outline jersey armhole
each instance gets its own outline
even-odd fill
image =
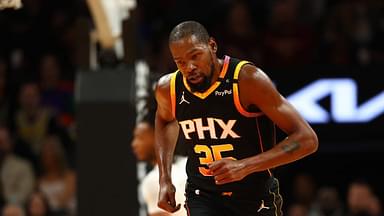
[[[261,133],[259,123],[259,118],[256,118],[256,125],[258,134],[260,149],[263,154],[264,150],[264,145],[263,140],[261,136]],[[270,169],[267,169],[267,171],[270,177],[274,176],[273,175]]]
[[[171,105],[171,109],[173,117],[176,118],[176,85],[175,87],[176,83],[176,79],[177,73],[179,71],[174,72],[171,76],[170,85],[170,89]]]
[[[238,63],[235,69],[234,75],[233,80],[234,78],[233,87],[234,94],[233,94],[235,106],[239,113],[246,117],[257,117],[263,115],[263,113],[261,112],[248,112],[242,105],[240,101],[239,88],[239,83],[238,81],[239,73],[243,65],[248,64],[253,64],[250,62],[246,61],[242,61]]]

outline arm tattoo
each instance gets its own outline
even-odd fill
[[[300,144],[297,142],[292,142],[287,144],[286,144],[282,146],[283,151],[287,153],[292,153],[298,149],[299,147],[300,149]]]

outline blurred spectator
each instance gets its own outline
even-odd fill
[[[33,172],[32,165],[27,161],[17,156],[13,153],[13,142],[10,136],[8,129],[4,127],[0,127],[0,164],[1,186],[0,186],[2,194],[1,194],[6,202],[15,204],[22,205],[26,202],[27,198],[33,190],[35,182],[35,177]]]
[[[349,184],[347,195],[348,216],[382,216],[383,214],[381,202],[372,190],[371,186],[368,183],[361,180],[356,180]]]
[[[22,207],[14,204],[7,204],[2,210],[2,216],[25,216],[25,215],[24,211]]]
[[[338,191],[335,188],[331,187],[321,187],[323,188],[319,188],[316,199],[310,210],[309,216],[343,216],[344,212],[341,200],[340,199]]]
[[[256,32],[252,17],[250,5],[245,1],[234,1],[229,4],[228,9],[226,20],[226,25],[222,27],[222,32],[220,32],[216,35],[222,36],[218,38],[223,45],[219,49],[220,53],[235,56],[240,59],[246,59],[255,63],[255,64],[259,64],[262,62],[261,55],[261,40],[262,36],[261,33]]]
[[[37,84],[33,83],[27,83],[22,86],[20,91],[19,98],[20,106],[16,114],[15,119],[15,130],[20,139],[30,145],[32,151],[37,157],[40,153],[41,149],[41,145],[44,137],[48,134],[56,132],[58,129],[54,116],[50,110],[40,104],[40,92]]]
[[[17,145],[19,153],[21,151],[21,155],[27,158],[31,161],[35,163],[40,154],[42,142],[44,137],[49,134],[58,134],[65,141],[69,140],[67,132],[63,128],[58,125],[55,115],[50,109],[41,105],[41,96],[37,83],[26,83],[21,86],[19,97],[19,108],[16,112],[14,119],[14,129],[18,139]],[[71,150],[70,142],[65,142],[66,148]],[[40,171],[39,166],[35,164],[35,171],[39,173]]]
[[[41,104],[46,107],[50,108],[55,114],[59,116],[66,115],[71,115],[73,112],[73,105],[72,101],[73,89],[72,83],[62,80],[62,68],[57,57],[53,54],[47,54],[42,57],[40,64],[40,80],[41,100]]]
[[[41,154],[41,160],[43,172],[39,179],[38,186],[39,190],[47,197],[49,205],[55,215],[60,216],[65,215],[65,216],[74,214],[76,210],[76,175],[74,171],[69,168],[66,158],[65,153],[60,140],[57,136],[49,136],[44,139]]]
[[[384,59],[384,51],[383,53],[384,43],[378,38],[384,34],[384,29],[380,23],[384,18],[382,11],[384,8],[384,3],[379,1],[340,1],[331,7],[329,14],[324,20],[325,22],[322,48],[323,52],[320,57],[325,59],[324,63],[340,65],[351,65],[356,64],[363,65],[376,64],[380,62]]]
[[[265,66],[270,67],[277,67],[281,68],[292,67],[296,67],[310,64],[314,62],[314,42],[315,40],[313,30],[310,26],[302,22],[299,18],[299,0],[276,0],[272,6],[270,16],[269,23],[268,23],[264,38],[264,52]]]
[[[304,173],[300,173],[295,176],[292,189],[293,191],[293,202],[296,203],[301,204],[309,208],[311,207],[315,199],[316,193],[316,183],[312,176],[308,174]]]
[[[30,195],[26,204],[26,216],[50,216],[52,215],[50,207],[47,199],[45,195],[40,192],[36,191]]]
[[[323,43],[322,47],[325,51],[320,56],[325,59],[325,63],[337,65],[344,65],[353,64],[355,59],[354,52],[355,54],[354,47],[353,36],[355,27],[357,20],[356,14],[354,12],[353,3],[345,1],[341,1],[341,2],[331,7],[330,14],[325,18],[324,34],[322,39]]]
[[[148,162],[154,167],[144,178],[139,186],[139,190],[143,197],[147,210],[149,216],[162,215],[162,216],[173,215],[178,215],[183,216],[187,215],[186,209],[182,207],[176,212],[172,214],[166,212],[158,207],[157,204],[159,189],[158,180],[159,182],[159,172],[155,156],[155,151],[154,146],[155,142],[154,133],[154,118],[150,117],[138,123],[135,128],[133,135],[134,136],[131,145],[133,150],[138,160]],[[178,204],[184,205],[185,197],[184,197],[186,178],[185,168],[186,164],[186,157],[176,157],[175,163],[173,164],[172,169],[173,183],[176,188],[176,193],[175,197],[177,205]]]
[[[74,116],[74,98],[73,91],[74,87],[72,81],[62,79],[62,67],[57,56],[51,53],[47,53],[41,58],[40,65],[40,77],[39,84],[41,97],[40,102],[42,106],[47,108],[55,119],[51,126],[49,133],[54,133],[59,135],[65,145],[63,145],[68,155],[69,162],[71,167],[74,167],[74,156],[75,148],[74,144],[75,140],[70,136],[75,123]]]
[[[288,208],[288,210],[287,215],[290,216],[308,216],[309,211],[308,207],[302,204],[298,203],[293,203],[295,204],[291,204]]]

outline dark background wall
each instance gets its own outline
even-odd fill
[[[78,198],[79,206],[78,211],[80,215],[92,215],[96,216],[113,215],[134,215],[138,212],[136,159],[132,153],[130,143],[132,139],[132,133],[135,123],[136,116],[134,84],[134,73],[132,69],[128,67],[112,68],[93,71],[83,71],[79,72],[76,85],[77,89],[76,105],[76,109],[78,128],[77,132],[79,143],[77,153],[78,191]]]

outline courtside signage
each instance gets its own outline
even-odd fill
[[[325,78],[316,80],[300,89],[287,97],[287,98],[303,116],[308,122],[323,124],[331,122],[344,123],[364,123],[372,121],[380,116],[384,114],[384,90],[376,94],[372,97],[359,104],[358,101],[358,97],[359,87],[355,80],[351,78]],[[326,97],[330,97],[330,105],[329,109],[324,108],[319,102]]]

